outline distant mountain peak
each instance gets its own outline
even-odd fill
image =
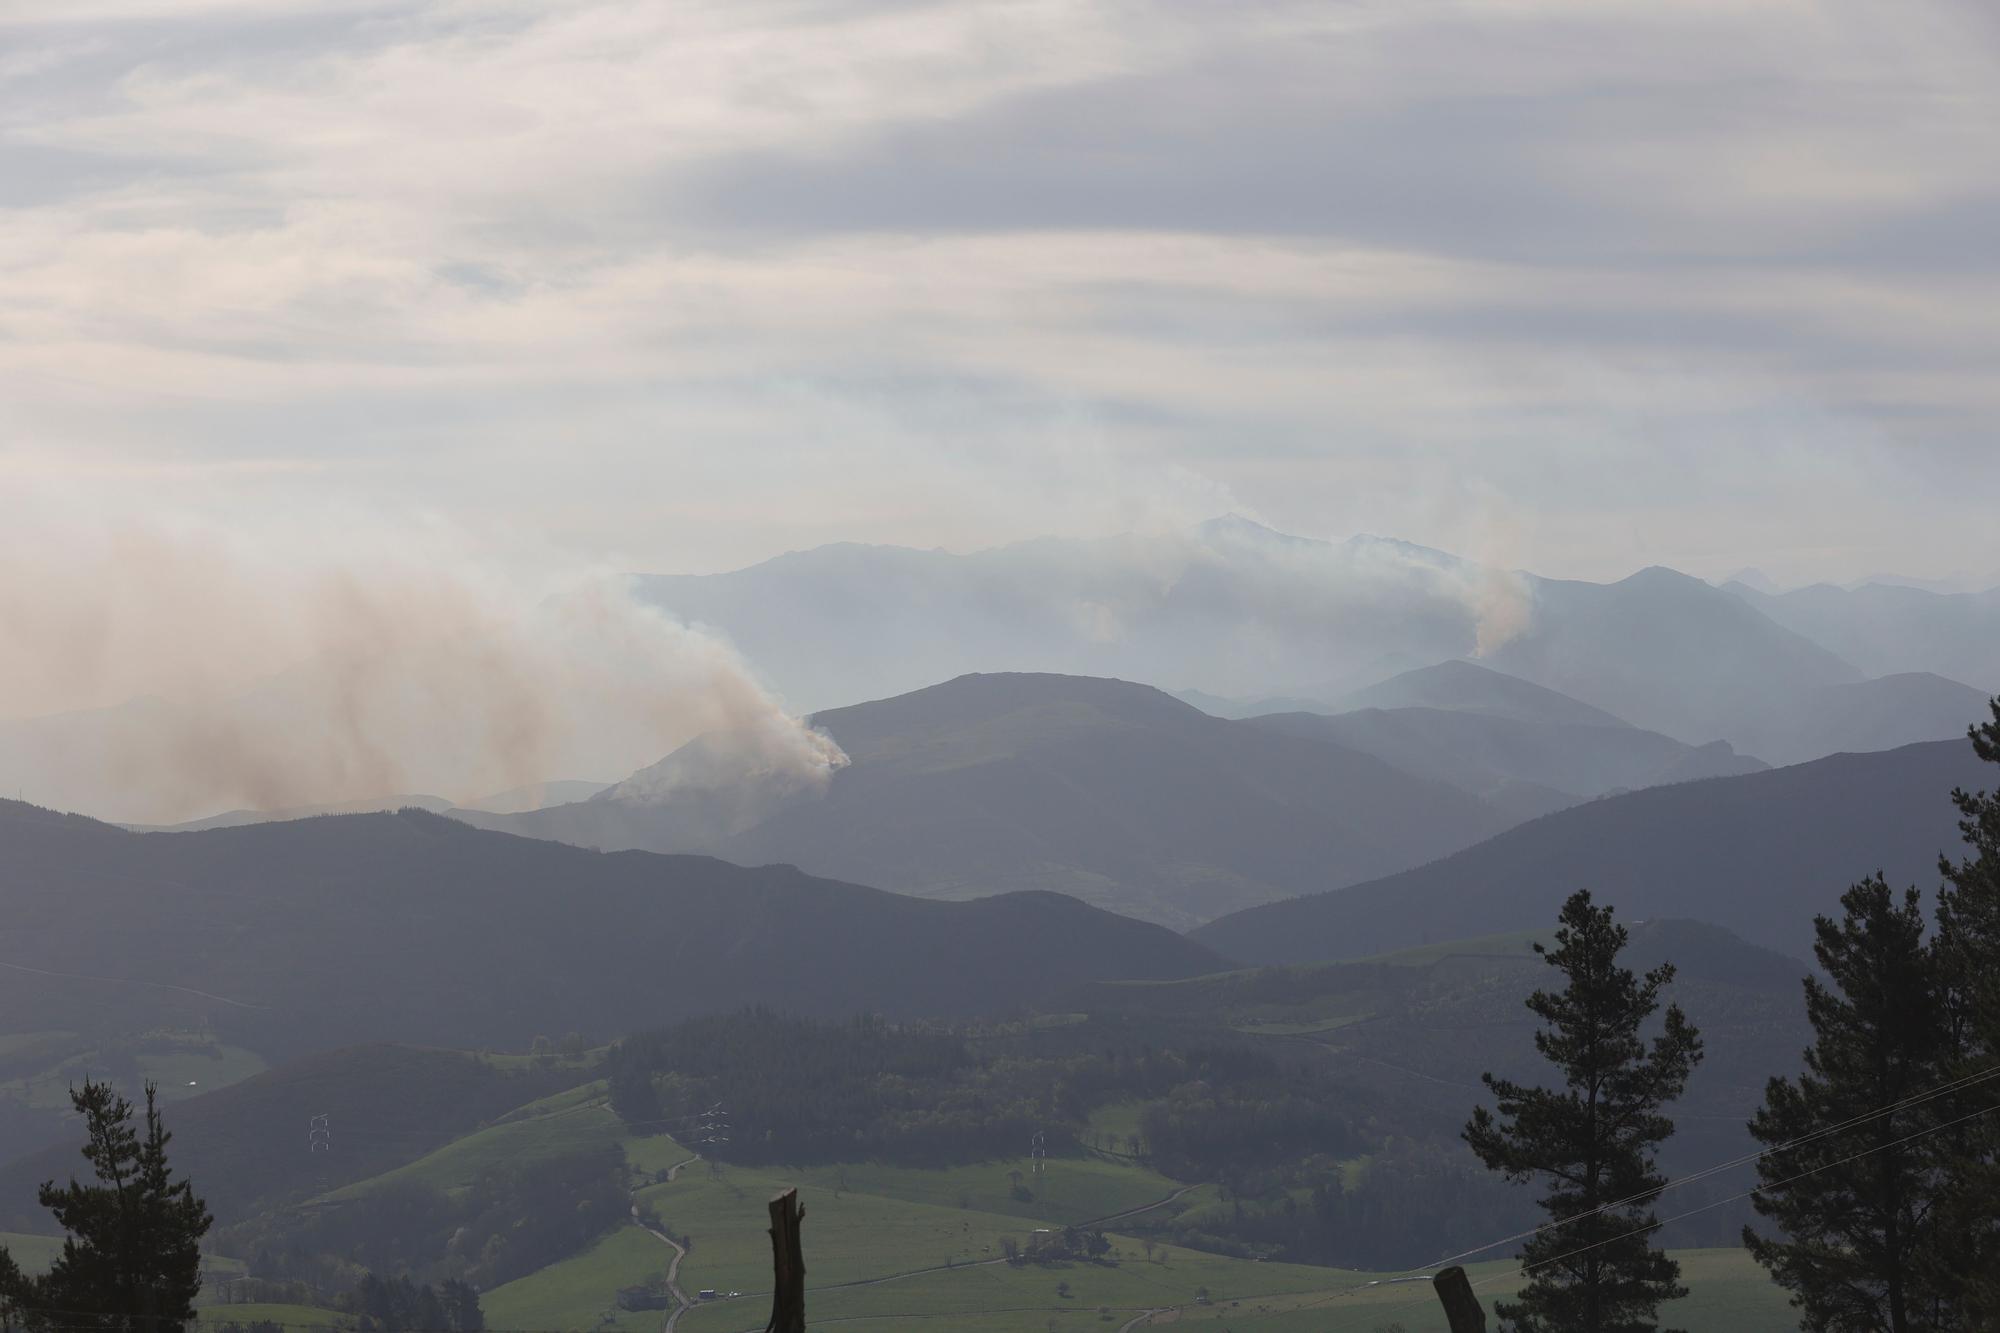
[[[1204,541],[1231,541],[1293,547],[1318,547],[1328,545],[1322,541],[1286,533],[1232,511],[1198,524],[1194,531]]]
[[[1747,567],[1724,579],[1716,581],[1715,585],[1726,590],[1735,585],[1763,595],[1776,595],[1781,592],[1780,585],[1762,570],[1754,567]]]
[[[1669,589],[1679,591],[1698,589],[1704,592],[1714,591],[1713,587],[1702,580],[1665,565],[1651,565],[1638,570],[1613,586],[1639,588]]]
[[[1565,694],[1483,664],[1465,659],[1453,659],[1403,672],[1334,701],[1335,712],[1372,708],[1385,709],[1416,707],[1483,713],[1537,722],[1559,722],[1624,728],[1632,725],[1624,719]]]

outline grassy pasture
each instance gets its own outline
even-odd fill
[[[1032,1165],[1025,1157],[943,1169],[906,1168],[864,1163],[788,1169],[791,1179],[804,1190],[841,1190],[921,1204],[1035,1220],[1035,1225],[1061,1225],[1086,1222],[1148,1205],[1175,1192],[1180,1184],[1145,1167],[1093,1154],[1078,1158],[1049,1158],[1039,1179],[1032,1174]],[[1012,1194],[1014,1172],[1034,1198],[1019,1201]]]
[[[625,1143],[628,1136],[622,1124],[601,1099],[574,1099],[566,1094],[524,1107],[485,1128],[454,1141],[404,1166],[336,1190],[329,1197],[335,1199],[357,1198],[386,1185],[413,1182],[448,1191],[466,1188],[486,1170],[505,1165],[518,1166],[568,1155],[593,1146]],[[522,1114],[534,1108],[544,1108],[540,1113]]]
[[[248,1303],[201,1307],[197,1323],[210,1329],[230,1322],[246,1326],[253,1322],[264,1321],[278,1324],[289,1329],[314,1329],[353,1328],[354,1317],[319,1307],[277,1303]]]
[[[642,1284],[655,1274],[664,1275],[672,1258],[672,1249],[634,1224],[609,1233],[589,1250],[486,1293],[481,1302],[489,1329],[588,1329],[603,1326],[621,1329],[658,1328],[663,1319],[658,1311],[623,1312],[616,1309],[615,1294],[622,1287]]]
[[[1143,1327],[1186,1326],[1226,1333],[1370,1333],[1399,1323],[1407,1333],[1446,1333],[1442,1313],[1427,1281],[1396,1282],[1337,1270],[1251,1263],[1181,1250],[1161,1250],[1159,1264],[1128,1256],[1118,1269],[1009,1267],[1000,1265],[931,1274],[881,1286],[807,1294],[810,1325],[816,1328],[985,1330],[989,1333],[1043,1333],[1052,1321],[1057,1329],[1116,1328],[1148,1310],[1159,1311]],[[1708,1333],[1768,1333],[1796,1326],[1783,1295],[1740,1250],[1691,1250],[1678,1253],[1692,1294],[1662,1310],[1663,1322]],[[690,1333],[753,1333],[762,1327],[764,1303],[746,1300],[699,1308],[679,1324]],[[1510,1295],[1515,1286],[1511,1264],[1478,1264],[1470,1271],[1490,1317],[1493,1299]],[[1201,1286],[1210,1291],[1210,1304],[1193,1303]],[[1057,1283],[1068,1282],[1068,1295],[1058,1293]]]

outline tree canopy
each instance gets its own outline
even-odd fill
[[[1537,990],[1526,1003],[1544,1025],[1535,1038],[1537,1049],[1563,1076],[1558,1088],[1532,1087],[1486,1074],[1483,1081],[1497,1099],[1497,1112],[1478,1107],[1463,1134],[1483,1163],[1514,1181],[1543,1180],[1548,1190],[1538,1201],[1551,1220],[1526,1241],[1519,1255],[1528,1278],[1515,1303],[1496,1306],[1501,1319],[1520,1333],[1642,1333],[1653,1328],[1659,1303],[1685,1294],[1676,1262],[1650,1243],[1651,1203],[1665,1182],[1656,1167],[1655,1152],[1674,1130],[1661,1108],[1679,1096],[1701,1055],[1700,1037],[1677,1005],[1667,1006],[1662,1030],[1648,1042],[1641,1032],[1660,1006],[1660,993],[1675,973],[1666,963],[1639,977],[1616,961],[1629,936],[1607,907],[1595,907],[1588,891],[1578,891],[1565,902],[1553,948],[1535,947],[1566,982],[1560,991]]]
[[[134,1106],[107,1084],[88,1081],[70,1093],[73,1106],[86,1124],[86,1141],[81,1151],[91,1166],[94,1182],[44,1183],[38,1196],[67,1234],[63,1249],[45,1275],[23,1276],[9,1259],[0,1264],[0,1301],[11,1307],[13,1319],[32,1328],[79,1328],[154,1333],[192,1320],[200,1282],[200,1244],[213,1219],[187,1179],[174,1179],[166,1151],[172,1135],[164,1128],[154,1084],[146,1084],[143,1128],[133,1125]]]

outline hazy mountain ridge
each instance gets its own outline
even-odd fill
[[[1631,723],[1694,744],[1737,737],[1745,727],[1804,690],[1862,680],[1860,672],[1820,646],[1773,623],[1735,597],[1675,571],[1654,566],[1608,586],[1567,580],[1536,580],[1533,627],[1489,654],[1490,665],[1604,710]]]
[[[1358,538],[1339,544],[1281,534],[1231,515],[1180,533],[1130,534],[1095,540],[1041,539],[965,554],[841,543],[794,553],[716,576],[642,575],[638,592],[676,614],[727,634],[794,706],[815,709],[897,694],[972,672],[1030,671],[1104,676],[1187,685],[1224,695],[1313,694],[1366,683],[1407,667],[1467,655],[1478,646],[1478,605],[1488,582],[1509,580],[1442,553],[1391,539]]]
[[[1719,589],[1658,566],[1606,585],[1501,570],[1393,538],[1313,541],[1230,517],[1178,532],[1031,541],[965,555],[846,543],[793,553],[724,575],[639,577],[631,582],[648,603],[731,640],[795,710],[835,708],[912,691],[965,673],[1021,671],[1114,677],[1171,687],[1217,715],[1413,706],[1470,709],[1574,710],[1574,721],[1618,719],[1695,746],[1728,739],[1737,750],[1776,762],[1952,735],[1940,722],[1971,696],[1932,678],[1986,685],[2000,660],[2000,594],[1942,594],[1884,585],[1763,595],[1743,584]],[[207,708],[148,697],[110,708],[0,723],[0,792],[122,819],[163,819],[216,802],[207,822],[233,822],[312,810],[443,802],[399,793],[459,792],[452,744],[412,758],[405,726],[390,736],[307,729],[316,740],[295,756],[284,740],[319,674],[297,669]],[[469,709],[451,725],[507,736],[509,708]],[[489,808],[513,812],[553,799],[514,791]],[[759,818],[754,809],[705,815],[740,830]],[[648,758],[621,740],[616,771]],[[1885,683],[1843,696],[1834,691],[1879,676]],[[1400,697],[1380,692],[1401,673]]]
[[[1946,592],[1893,583],[1873,582],[1847,588],[1822,583],[1777,594],[1732,581],[1723,587],[1778,624],[1821,643],[1872,677],[1924,672],[1963,682],[1981,691],[2000,692],[2000,587],[1978,592]]]
[[[1832,911],[1847,886],[1880,868],[1896,883],[1934,884],[1938,857],[1960,843],[1950,791],[1991,785],[1992,773],[1962,740],[1919,744],[1879,753],[1845,754],[1766,772],[1671,785],[1600,799],[1519,826],[1462,853],[1373,883],[1248,910],[1198,928],[1191,936],[1245,961],[1274,963],[1352,957],[1480,932],[1540,928],[1574,889],[1588,888],[1627,918],[1693,917],[1728,928],[1750,942],[1803,957],[1809,949],[1813,914]]]
[[[1532,722],[1477,711],[1406,707],[1349,711],[1330,716],[1300,713],[1263,715],[1252,720],[1252,725],[1302,736],[1315,736],[1383,759],[1400,770],[1450,784],[1524,820],[1605,794],[1674,782],[1760,771],[1770,766],[1758,758],[1735,753],[1727,741],[1698,748],[1637,727],[1570,722]]]
[[[704,857],[600,853],[480,830],[423,812],[324,817],[194,833],[136,834],[0,801],[0,887],[11,912],[0,976],[0,1003],[17,1029],[211,1027],[249,1049],[280,1054],[366,1040],[517,1046],[538,1033],[626,1031],[646,1023],[756,1002],[826,1014],[869,1012],[913,1016],[1001,1010],[1094,975],[1181,976],[1212,969],[1216,956],[1162,928],[1116,917],[1057,894],[1024,894],[942,904],[808,876],[787,865],[747,869]]]
[[[1465,660],[1566,696],[1577,705],[1696,746],[1723,739],[1759,757],[1818,758],[1814,729],[1777,734],[1769,722],[1806,694],[1882,674],[1852,664],[1839,651],[1879,632],[1768,614],[1758,593],[1719,588],[1659,566],[1604,585],[1502,570],[1390,538],[1357,538],[1340,544],[1298,538],[1231,517],[1178,533],[1079,541],[1048,539],[967,554],[843,545],[798,552],[724,575],[641,577],[640,593],[677,614],[728,635],[796,707],[889,696],[965,673],[1007,670],[1109,676],[1171,687],[1219,715],[1441,703],[1435,689],[1426,700],[1372,700],[1364,691],[1398,674]],[[1920,699],[1885,708],[1878,736],[1896,744],[1936,737]],[[1943,624],[1967,617],[1969,644],[1983,644],[1984,601],[1971,597],[1923,602]],[[1912,651],[1924,661],[1897,667],[1956,677],[1967,653]]]
[[[1625,728],[1633,726],[1628,720],[1549,688],[1472,661],[1454,660],[1408,671],[1330,701],[1325,711],[1336,713],[1415,708],[1469,712],[1523,722]]]
[[[925,897],[960,898],[1009,889],[1050,888],[1141,918],[1185,927],[1238,906],[1373,876],[1365,867],[1414,865],[1504,829],[1513,818],[1444,783],[1406,775],[1377,758],[1325,742],[1214,718],[1151,687],[1113,680],[1020,673],[967,676],[902,696],[813,715],[850,757],[822,794],[773,802],[766,816],[745,829],[719,823],[758,799],[731,789],[689,790],[664,801],[619,797],[617,787],[590,801],[498,822],[524,833],[604,846],[698,847],[737,862],[778,861]]]

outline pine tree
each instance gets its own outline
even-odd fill
[[[1953,1328],[1945,1295],[1926,1275],[1925,1259],[1936,1241],[1935,1206],[1943,1174],[1936,1164],[1938,1109],[1932,1102],[1898,1105],[1938,1085],[1947,1052],[1945,1011],[1937,956],[1925,940],[1925,919],[1917,889],[1897,895],[1879,875],[1852,888],[1842,897],[1843,919],[1817,918],[1815,954],[1827,980],[1805,979],[1806,1011],[1815,1036],[1799,1079],[1772,1078],[1750,1132],[1773,1150],[1758,1163],[1760,1186],[1753,1205],[1784,1233],[1769,1239],[1746,1226],[1743,1238],[1752,1255],[1789,1289],[1809,1328],[1827,1333],[1896,1333]]]
[[[2000,793],[1960,791],[1952,793],[1969,855],[1958,861],[1943,857],[1940,868],[1947,882],[1939,900],[1937,951],[1943,975],[1951,1056],[1947,1075],[1959,1079],[2000,1067],[2000,891]],[[1950,1160],[1941,1205],[1941,1232],[1949,1241],[1931,1256],[1938,1284],[1954,1289],[1965,1328],[2000,1328],[2000,1114],[1981,1114],[2000,1100],[2000,1085],[1989,1079],[1948,1100],[1939,1111],[1946,1118],[1975,1117],[1940,1134]],[[1992,720],[1969,729],[1969,738],[1979,758],[2000,764],[2000,698],[1990,702]]]
[[[14,1316],[20,1301],[25,1294],[25,1279],[10,1253],[4,1246],[0,1246],[0,1330],[12,1328],[15,1322]]]
[[[87,1140],[82,1153],[92,1166],[96,1184],[45,1182],[39,1198],[68,1234],[62,1251],[46,1275],[16,1281],[16,1317],[30,1328],[58,1326],[143,1333],[164,1333],[193,1319],[193,1302],[200,1289],[199,1244],[213,1220],[187,1180],[173,1181],[166,1151],[170,1139],[159,1112],[155,1085],[147,1084],[144,1136],[132,1124],[133,1105],[107,1085],[89,1081],[71,1092],[72,1104],[86,1122]]]
[[[1483,1163],[1514,1181],[1546,1180],[1549,1191],[1539,1201],[1553,1222],[1525,1243],[1519,1256],[1529,1279],[1517,1303],[1496,1305],[1501,1320],[1520,1333],[1649,1333],[1661,1302],[1684,1295],[1677,1264],[1650,1243],[1649,1232],[1657,1225],[1649,1206],[1665,1182],[1656,1169],[1655,1152],[1674,1127],[1660,1109],[1680,1095],[1701,1055],[1700,1038],[1677,1005],[1667,1006],[1662,1031],[1648,1043],[1641,1035],[1675,970],[1666,964],[1639,978],[1616,962],[1629,937],[1608,908],[1595,908],[1587,891],[1578,891],[1563,906],[1553,949],[1535,948],[1567,983],[1560,992],[1537,991],[1526,1004],[1546,1025],[1536,1036],[1536,1047],[1564,1076],[1559,1089],[1532,1088],[1487,1074],[1483,1080],[1498,1100],[1498,1114],[1477,1108],[1463,1135]]]

